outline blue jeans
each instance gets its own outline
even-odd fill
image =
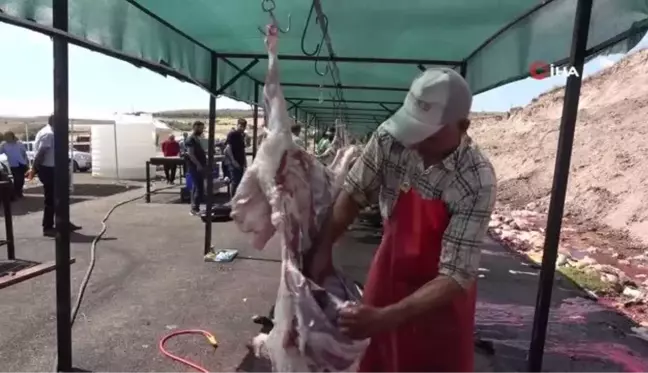
[[[192,211],[196,211],[196,212],[200,210],[200,205],[203,201],[204,195],[204,174],[195,170],[189,170],[192,181],[191,199]]]
[[[231,166],[227,167],[228,171],[228,175],[230,179],[231,183],[231,194],[232,196],[236,194],[237,189],[240,183],[244,172],[244,168],[238,168]]]

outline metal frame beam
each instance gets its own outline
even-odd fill
[[[391,114],[385,112],[377,113],[370,113],[361,112],[357,113],[345,113],[345,115],[352,117],[376,116],[385,115],[387,116]],[[314,114],[320,118],[325,117],[339,117],[338,113],[332,112],[319,112]]]
[[[411,65],[421,65],[419,64],[442,66],[455,66],[460,65],[462,61],[447,61],[441,60],[419,59],[380,58],[361,57],[321,56],[295,55],[280,55],[278,56],[279,60],[296,61],[314,61],[346,63],[365,63],[388,64]],[[267,59],[268,55],[262,54],[238,53],[218,53],[219,57],[223,58],[242,59]]]
[[[339,110],[346,111],[374,111],[379,112],[390,111],[393,109],[383,108],[362,108],[346,107],[348,108],[343,108]],[[331,106],[324,106],[320,107],[312,106],[300,106],[301,109],[308,110],[306,109],[315,110],[337,110],[338,108]],[[317,114],[317,111],[314,111],[313,114]]]
[[[303,100],[299,100],[296,102],[292,103],[292,105],[286,110],[289,111],[299,107],[302,104]]]
[[[345,100],[345,103],[365,104],[369,105],[370,104],[378,105],[382,103],[382,104],[386,104],[401,105],[403,101],[377,101],[355,100]],[[317,98],[300,98],[290,97],[285,100],[297,101],[312,102],[338,102],[337,100],[329,99],[323,99],[321,100]]]
[[[533,372],[540,372],[542,368],[544,349],[551,302],[552,291],[554,283],[555,268],[559,242],[573,143],[578,110],[583,68],[587,54],[587,42],[592,10],[592,0],[578,0],[575,17],[569,64],[577,69],[579,76],[569,76],[566,83],[557,151],[551,197],[549,206],[543,254],[531,340],[528,357],[528,371]]]
[[[234,76],[225,83],[215,91],[213,91],[215,96],[217,96],[225,92],[226,89],[235,84],[238,79],[247,74],[247,72],[259,62],[259,59],[255,59],[249,63]],[[212,60],[217,60],[216,56],[212,55]],[[212,67],[217,66],[212,63]],[[212,75],[214,75],[214,71],[212,69]],[[212,89],[211,83],[209,88]]]
[[[306,83],[281,83],[281,87],[297,87],[306,88],[331,89],[354,90],[368,90],[389,91],[408,92],[410,88],[398,87],[369,86],[342,85],[338,86],[332,85],[326,85]]]

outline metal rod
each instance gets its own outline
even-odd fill
[[[464,79],[466,78],[467,70],[467,62],[465,61],[460,64],[460,74]]]
[[[2,194],[0,197],[2,199],[1,203],[3,204],[4,215],[5,225],[5,230],[7,250],[7,260],[15,260],[15,248],[13,228],[13,219],[11,206],[10,191],[11,185],[7,182],[6,188],[7,190],[2,192]]]
[[[382,103],[385,104],[401,105],[403,101],[376,101],[356,100],[345,100],[345,103],[350,104],[348,103],[367,104],[373,104],[378,105]],[[337,102],[337,100],[329,99],[325,99],[321,100],[317,98],[286,98],[286,100],[290,100],[297,101],[295,100],[310,102],[320,102],[318,101],[327,102]]]
[[[151,183],[150,166],[150,162],[146,161],[145,165],[146,183],[146,190],[145,199],[146,203],[150,203],[151,201]]]
[[[300,100],[296,102],[291,105],[288,109],[288,111],[289,111],[298,107],[302,104],[303,100]]]
[[[206,181],[206,187],[205,198],[206,210],[204,246],[204,254],[208,254],[211,250],[212,232],[212,220],[211,215],[213,199],[213,188],[214,146],[215,130],[216,112],[216,98],[217,94],[213,94],[209,96],[209,115],[208,134],[207,165],[205,173]],[[218,59],[214,53],[211,57],[210,91],[215,93],[223,88],[218,89]],[[233,78],[227,83],[233,83]],[[242,75],[237,74],[238,78]]]
[[[542,368],[544,349],[549,316],[557,255],[560,237],[565,198],[568,180],[575,128],[577,118],[583,68],[586,56],[586,50],[593,0],[578,0],[576,11],[570,56],[570,66],[576,68],[580,76],[568,76],[565,92],[552,190],[548,214],[541,270],[540,275],[528,361],[528,370],[532,372],[540,372]]]
[[[241,77],[247,74],[248,71],[257,64],[258,64],[259,60],[257,59],[248,64],[235,75],[214,92],[214,95],[219,95],[225,92],[225,90],[234,84]],[[210,86],[210,90],[215,88]],[[212,57],[213,60],[218,58]],[[213,61],[212,64],[216,64]]]
[[[369,63],[415,65],[421,64],[443,66],[454,66],[460,64],[461,61],[448,61],[440,60],[418,59],[381,58],[354,57],[328,56],[289,55],[280,55],[277,57],[281,60],[304,61],[320,61],[325,62],[329,61],[343,63]],[[222,58],[245,59],[267,59],[269,55],[263,54],[231,53],[218,53],[218,56]]]
[[[378,104],[392,115],[394,114],[395,110],[388,108],[387,106],[382,103]]]
[[[68,45],[66,39],[59,37],[53,37],[53,95],[54,101],[53,122],[55,167],[54,168],[55,216],[56,238],[55,237],[56,289],[57,338],[57,371],[72,372],[71,297],[70,248],[69,199],[69,169],[70,165],[68,156],[69,144],[69,76]],[[62,32],[68,32],[68,0],[54,0],[52,9],[53,15],[53,27]]]
[[[386,113],[385,111],[375,112],[377,111],[369,112],[346,112],[345,110],[341,110],[345,116],[353,117],[364,116],[377,116],[390,115],[390,113]],[[323,118],[329,116],[337,116],[336,114],[328,112],[324,112],[318,111],[320,112],[311,112],[311,114],[315,115],[321,118]]]
[[[303,133],[304,139],[304,148],[307,148],[308,140],[308,126],[309,114],[306,112],[304,112],[303,131],[305,132]]]
[[[364,108],[346,107],[348,108],[343,108],[342,111],[370,111],[383,113],[385,111],[381,108]],[[304,106],[300,106],[301,109],[306,110],[317,110],[321,111],[330,110],[334,110],[338,108],[331,106],[314,107]],[[393,110],[386,107],[384,107],[385,109],[391,112]],[[317,115],[317,111],[312,111],[310,112]]]
[[[252,158],[255,159],[257,153],[258,131],[258,124],[259,104],[258,106],[259,98],[259,85],[255,83],[254,88],[254,94],[253,117],[253,127],[252,150]]]
[[[281,86],[286,87],[316,88],[321,89],[321,88],[332,89],[342,89],[369,90],[390,91],[394,91],[405,92],[409,91],[409,88],[397,87],[368,86],[342,85],[337,86],[335,85],[324,85],[308,83],[281,83]]]

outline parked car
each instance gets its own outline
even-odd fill
[[[74,172],[85,172],[91,169],[92,165],[92,158],[91,154],[87,152],[83,152],[73,148],[72,153],[73,164],[73,168]],[[34,141],[24,142],[27,149],[27,154],[29,162],[33,162],[35,156],[34,145]]]

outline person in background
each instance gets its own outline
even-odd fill
[[[354,339],[372,339],[359,366],[359,371],[426,372],[474,372],[474,323],[476,299],[476,281],[479,267],[481,247],[495,202],[497,181],[492,164],[467,134],[472,97],[468,84],[456,71],[446,68],[427,69],[414,80],[401,108],[377,129],[347,176],[342,191],[335,202],[331,216],[317,239],[313,258],[307,259],[307,273],[319,284],[332,273],[332,246],[354,220],[361,208],[378,200],[384,224],[384,233],[370,269],[361,304],[346,307],[340,311],[338,324],[342,333]]]
[[[181,154],[183,154],[183,156],[186,152],[186,148],[185,144],[188,137],[188,133],[187,132],[183,132],[182,135],[182,139],[179,140],[180,150]]]
[[[185,140],[187,163],[187,169],[192,180],[191,201],[191,215],[198,215],[200,212],[200,205],[204,197],[205,177],[208,173],[206,169],[207,159],[205,150],[201,144],[201,140],[204,130],[205,124],[199,120],[193,123],[193,133]]]
[[[233,130],[227,135],[224,162],[226,162],[226,166],[231,184],[231,192],[234,196],[239,185],[247,165],[245,146],[245,132],[247,125],[247,120],[240,118],[237,124],[237,128]]]
[[[317,145],[315,153],[317,155],[321,155],[325,153],[330,147],[334,138],[334,131],[332,128],[328,128],[330,129],[327,129],[324,135],[320,140]]]
[[[54,169],[55,165],[54,144],[54,133],[52,127],[54,118],[50,115],[47,125],[37,132],[34,143],[35,156],[30,170],[28,174],[30,178],[37,175],[43,186],[44,196],[44,207],[42,225],[43,231],[43,235],[49,237],[55,237],[56,233],[54,224],[55,210],[55,178]],[[71,232],[76,231],[82,228],[68,221],[68,228]]]
[[[297,123],[295,123],[291,128],[292,136],[294,143],[303,148],[305,148],[305,146],[304,142],[302,138],[300,138],[301,129],[301,125]]]
[[[170,134],[167,140],[166,140],[161,144],[162,152],[165,157],[175,157],[179,156],[180,152],[180,147],[179,143],[175,140],[175,136],[172,134]],[[177,170],[177,166],[175,164],[171,165],[164,164],[164,171],[167,184],[174,185]]]
[[[13,177],[14,194],[15,198],[23,198],[23,190],[25,178],[25,175],[28,169],[28,164],[27,151],[25,146],[21,141],[20,142],[12,131],[7,131],[4,135],[4,142],[0,146],[0,154],[5,154],[7,158]]]

